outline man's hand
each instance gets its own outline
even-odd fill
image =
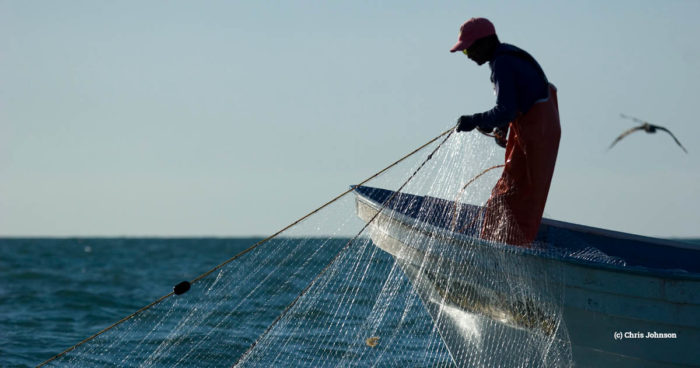
[[[456,131],[459,132],[468,132],[472,130],[476,127],[476,124],[472,115],[464,115],[459,118],[457,122],[457,126]]]

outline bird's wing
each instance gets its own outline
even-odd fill
[[[638,126],[633,128],[632,128],[624,132],[619,136],[615,139],[609,147],[608,150],[612,148],[615,144],[628,135],[634,132],[635,131],[643,129],[643,127],[642,126]]]
[[[647,122],[642,120],[635,117],[629,116],[621,113],[620,116],[621,117],[627,119],[629,119],[638,123],[647,123]]]
[[[687,150],[685,148],[675,136],[671,131],[664,127],[660,126],[652,125],[657,129],[662,130],[668,133],[674,140],[683,150],[686,154],[687,152]]]

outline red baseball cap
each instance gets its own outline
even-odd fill
[[[467,49],[477,40],[487,36],[494,35],[496,34],[494,25],[486,18],[471,18],[460,27],[460,32],[458,42],[451,48],[450,52],[455,52]]]

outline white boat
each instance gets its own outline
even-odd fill
[[[547,219],[543,219],[534,248],[525,248],[479,240],[479,207],[427,196],[398,194],[388,203],[394,192],[370,187],[356,187],[357,215],[366,222],[370,221],[369,234],[374,244],[393,256],[417,291],[458,367],[516,367],[563,366],[590,367],[677,367],[700,366],[700,247],[690,243],[645,237]]]

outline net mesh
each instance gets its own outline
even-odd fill
[[[537,254],[548,251],[545,243],[527,251],[506,245],[475,240],[473,230],[481,226],[479,215],[449,208],[447,213],[422,213],[422,217],[457,216],[464,231],[453,232],[425,221],[398,216],[395,210],[358,204],[353,196],[347,196],[269,242],[193,284],[190,292],[169,298],[55,360],[49,365],[82,367],[108,365],[150,367],[201,366],[231,366],[244,367],[271,366],[492,367],[571,366],[571,347],[562,315],[563,272],[557,263]],[[403,192],[476,204],[484,204],[501,170],[490,171],[460,194],[463,184],[487,167],[500,163],[503,152],[481,136],[460,134],[452,136],[408,184]],[[425,160],[426,152],[370,182],[372,186],[395,189]],[[577,256],[603,258],[592,250]],[[376,213],[380,212],[365,231],[360,230]],[[420,211],[431,211],[428,200]]]

